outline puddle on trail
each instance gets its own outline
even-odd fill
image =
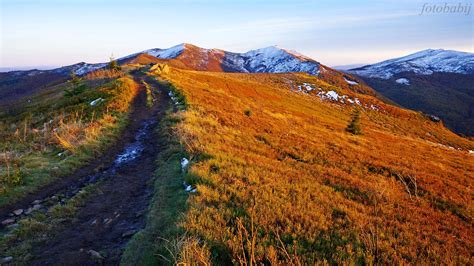
[[[77,180],[76,182],[71,184],[66,188],[49,197],[36,200],[29,205],[24,207],[24,209],[18,209],[11,213],[6,217],[0,217],[0,222],[1,234],[5,235],[12,233],[13,230],[18,227],[18,221],[28,217],[35,213],[40,212],[47,213],[50,208],[58,204],[64,205],[70,199],[79,193],[82,193],[82,189],[86,186],[97,182],[100,180],[112,177],[116,174],[117,170],[122,167],[126,167],[128,163],[132,162],[141,156],[146,146],[146,139],[150,136],[154,126],[157,122],[152,119],[144,121],[135,136],[133,142],[125,146],[124,150],[119,154],[108,168],[101,172],[89,175],[85,179]]]
[[[115,161],[114,162],[115,166],[118,166],[122,164],[133,160],[139,157],[143,151],[144,149],[144,143],[143,143],[151,126],[153,125],[151,121],[145,121],[143,124],[142,128],[138,131],[135,137],[135,141],[132,143],[126,146],[124,151],[116,157]]]

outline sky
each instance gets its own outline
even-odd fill
[[[240,0],[135,0],[131,1],[117,0],[0,0],[0,68],[17,68],[62,66],[84,61],[90,63],[107,62],[112,54],[116,58],[151,48],[166,48],[182,43],[191,43],[204,48],[218,48],[234,52],[241,52],[274,45],[299,52],[330,66],[373,63],[430,48],[439,48],[474,52],[473,8],[472,1],[432,2],[425,0],[348,0],[344,1],[314,0]],[[433,5],[446,5],[451,6],[463,5],[465,12],[429,12]],[[466,5],[471,7],[469,14]]]

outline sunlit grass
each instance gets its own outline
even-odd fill
[[[137,84],[129,78],[120,78],[105,83],[87,83],[89,88],[79,95],[70,97],[63,96],[64,86],[58,86],[53,93],[49,92],[45,95],[37,95],[32,103],[25,104],[23,112],[12,115],[7,113],[2,116],[0,127],[0,133],[4,140],[0,145],[0,205],[11,201],[25,193],[50,182],[54,179],[71,173],[75,169],[101,152],[113,141],[124,126],[131,103],[137,92]],[[96,99],[96,104],[90,104]]]
[[[247,264],[264,263],[278,264],[349,263],[468,263],[474,246],[472,236],[472,190],[466,189],[472,186],[474,159],[466,150],[474,148],[474,143],[454,134],[439,124],[431,122],[421,114],[387,105],[372,97],[346,89],[336,88],[316,78],[301,74],[236,74],[197,72],[172,69],[165,77],[186,97],[188,109],[180,114],[182,121],[177,127],[177,132],[183,145],[191,156],[190,179],[197,185],[198,193],[190,197],[189,208],[181,224],[190,234],[203,242],[214,262]],[[353,106],[321,101],[317,96],[292,93],[290,84],[296,84],[306,82],[380,106],[382,111],[362,110],[359,121],[364,135],[354,135],[346,131],[353,112]]]

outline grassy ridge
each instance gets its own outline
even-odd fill
[[[64,91],[72,85],[62,84],[51,89],[42,95],[37,95],[21,105],[20,112],[10,110],[3,113],[0,122],[0,137],[4,140],[0,145],[0,205],[5,204],[24,194],[50,182],[56,178],[69,174],[75,169],[101,152],[112,142],[126,124],[126,120],[131,103],[137,92],[137,84],[132,80],[126,77],[105,82],[91,81],[82,81],[87,89],[83,92],[70,97],[64,96]]]
[[[181,248],[184,257],[202,261],[211,260],[217,263],[251,264],[256,263],[312,264],[316,262],[341,263],[468,263],[474,243],[468,236],[472,234],[472,192],[464,188],[472,185],[473,160],[467,149],[473,149],[473,142],[459,137],[440,125],[431,122],[420,114],[386,105],[371,97],[332,87],[317,78],[299,74],[259,75],[194,72],[174,69],[165,77],[185,95],[189,108],[182,114],[183,120],[176,127],[180,140],[194,161],[187,178],[197,185],[198,193],[190,197],[188,210],[181,223],[189,236],[198,240],[182,243]],[[380,111],[364,109],[361,115],[362,136],[354,136],[345,130],[351,118],[352,106],[320,101],[317,97],[291,92],[289,84],[300,84],[306,82],[347,95],[360,97],[361,101],[378,104]]]

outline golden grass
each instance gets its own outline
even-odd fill
[[[474,157],[466,151],[474,149],[474,142],[457,136],[439,124],[431,122],[419,113],[387,105],[368,95],[358,94],[353,91],[334,87],[316,78],[301,74],[238,74],[199,72],[173,69],[165,76],[187,98],[188,110],[178,113],[182,121],[176,129],[182,142],[192,157],[192,166],[187,178],[197,184],[198,193],[190,197],[188,210],[181,224],[187,231],[208,245],[215,262],[247,264],[265,263],[280,264],[349,263],[388,264],[397,263],[433,264],[472,263],[473,237],[473,186]],[[351,119],[352,106],[322,101],[313,95],[303,95],[291,91],[291,86],[307,82],[378,105],[382,111],[363,110],[361,116],[362,136],[354,136],[345,130]]]
[[[106,78],[109,79],[116,78],[120,78],[125,76],[125,73],[121,71],[113,69],[114,70],[108,69],[101,69],[88,73],[85,77],[85,79],[90,80],[98,79],[102,79]]]
[[[52,97],[52,99],[40,99],[37,104],[30,107],[26,110],[26,114],[21,113],[14,117],[4,117],[0,124],[0,135],[3,139],[0,148],[3,153],[9,155],[0,160],[0,203],[2,204],[15,198],[25,191],[29,191],[51,179],[70,172],[101,151],[117,134],[123,125],[132,102],[138,90],[138,85],[132,79],[123,77],[96,88],[88,88],[82,95],[75,97]],[[90,102],[101,97],[103,101],[91,106]]]

